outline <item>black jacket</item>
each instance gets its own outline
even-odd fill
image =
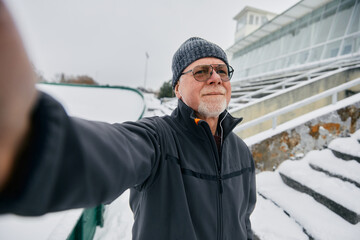
[[[60,104],[46,94],[42,94],[33,115],[31,143],[18,159],[16,170],[8,187],[0,194],[0,213],[10,212],[23,215],[35,215],[72,208],[87,207],[111,202],[127,189],[131,188],[130,204],[134,214],[133,239],[207,239],[252,239],[249,217],[254,207],[256,199],[254,163],[251,154],[243,141],[231,131],[242,119],[235,119],[226,111],[219,117],[219,130],[223,135],[223,142],[220,155],[207,122],[201,120],[196,124],[193,110],[180,101],[178,107],[170,116],[146,118],[136,122],[127,122],[120,124],[110,124],[85,120],[68,116]]]

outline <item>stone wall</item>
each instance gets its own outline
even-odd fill
[[[328,145],[334,138],[347,136],[360,128],[360,102],[358,102],[343,108],[307,122],[292,129],[282,132],[254,145],[250,146],[256,165],[258,171],[267,171],[276,169],[281,162],[288,159],[294,159],[303,157],[308,151],[322,149]]]

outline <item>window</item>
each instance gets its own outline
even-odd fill
[[[311,49],[311,53],[310,57],[309,62],[317,61],[320,60],[321,56],[324,46],[321,46]]]
[[[246,17],[244,16],[240,18],[237,23],[237,30],[241,29],[242,28],[243,28],[246,23]]]
[[[360,3],[358,0],[356,7],[355,5],[353,20],[350,27],[350,33],[354,33],[360,31]]]
[[[339,49],[341,42],[341,40],[337,41],[327,44],[325,50],[324,59],[336,57],[338,55]]]
[[[249,24],[252,25],[253,23],[253,19],[254,17],[251,13],[249,16]]]
[[[262,25],[265,24],[268,20],[266,16],[262,16],[261,19],[261,23]]]
[[[348,2],[340,6],[339,10],[335,17],[334,23],[333,30],[331,34],[330,39],[334,39],[343,36],[347,27],[353,8],[355,2],[354,0],[349,2]]]
[[[326,41],[329,33],[329,29],[331,28],[332,20],[333,22],[335,11],[336,13],[336,8],[334,8],[324,13],[323,19],[320,22],[316,33],[316,39],[315,43],[321,43]]]

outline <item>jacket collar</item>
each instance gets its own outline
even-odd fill
[[[172,112],[171,117],[175,119],[179,124],[183,128],[192,132],[198,134],[203,131],[199,126],[203,124],[208,124],[203,120],[199,120],[196,116],[194,110],[185,104],[182,100],[178,100],[178,107]],[[228,134],[235,128],[235,126],[241,122],[243,118],[235,118],[226,110],[220,114],[218,124],[221,124],[224,134],[224,140]]]

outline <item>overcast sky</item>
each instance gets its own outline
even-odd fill
[[[277,13],[281,13],[299,1],[297,0],[192,0],[81,0],[5,0],[12,12],[18,25],[30,57],[36,68],[50,81],[55,80],[55,74],[62,73],[69,75],[89,75],[101,84],[120,85],[135,87],[144,86],[145,79],[146,51],[149,55],[146,78],[146,88],[158,89],[163,83],[171,78],[171,64],[172,56],[179,46],[187,39],[192,36],[202,37],[217,44],[226,50],[234,43],[235,23],[234,16],[246,6],[250,6]]]

